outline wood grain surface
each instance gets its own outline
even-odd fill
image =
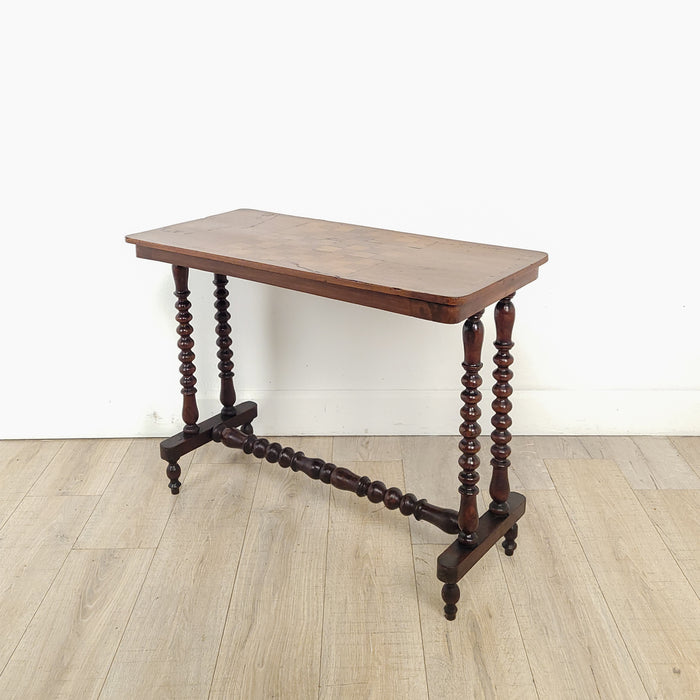
[[[288,470],[281,471],[276,466],[263,462],[247,529],[247,534],[223,632],[210,698],[254,698],[313,697],[317,692],[318,686],[323,616],[323,597],[326,561],[326,538],[318,535],[328,529],[329,493],[318,484]],[[299,449],[309,454],[330,454],[332,438],[298,438]],[[280,662],[294,657],[296,650],[303,650],[306,662],[284,665]]]
[[[674,698],[688,697],[700,687],[700,606],[695,592],[622,474],[611,460],[547,460],[547,465],[558,493],[586,554],[586,558],[604,595],[607,606],[614,618],[649,697]]]
[[[556,438],[513,439],[514,475],[529,499],[513,558],[494,546],[461,581],[460,613],[454,623],[444,620],[436,564],[443,532],[363,499],[214,443],[198,448],[187,466],[187,489],[174,499],[163,481],[155,440],[0,442],[0,477],[12,499],[0,531],[0,697],[39,700],[61,698],[354,698],[428,697],[442,700],[548,698],[695,700],[700,679],[700,519],[700,489],[693,488],[695,472],[682,467],[700,467],[700,438]],[[428,496],[448,508],[458,503],[458,437],[276,438],[348,467]],[[44,481],[64,490],[50,495],[30,495]],[[481,513],[490,499],[486,488],[478,495]],[[662,461],[672,459],[670,473],[662,476]]]
[[[127,242],[136,244],[137,256],[231,276],[248,279],[441,322],[458,322],[537,278],[539,266],[546,262],[547,255],[541,252],[406,233],[240,208],[234,211],[127,236]]]

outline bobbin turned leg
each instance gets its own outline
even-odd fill
[[[496,516],[505,517],[509,512],[508,501],[510,490],[508,475],[511,435],[508,429],[513,425],[509,413],[512,408],[510,397],[513,391],[509,381],[514,377],[510,367],[514,360],[510,352],[514,344],[512,340],[512,333],[515,317],[515,309],[512,301],[513,293],[498,302],[495,308],[496,339],[494,343],[497,350],[494,360],[496,367],[492,375],[496,381],[493,387],[494,400],[491,405],[495,412],[491,420],[494,429],[491,435],[493,443],[491,450],[492,475],[490,485],[490,493],[492,500],[488,509]]]
[[[461,365],[465,371],[462,381],[464,389],[460,396],[464,404],[460,413],[463,420],[459,431],[462,436],[459,446],[462,453],[458,461],[462,469],[459,475],[460,506],[458,513],[458,543],[472,549],[480,543],[477,533],[479,522],[477,500],[479,475],[477,471],[480,463],[478,455],[480,448],[478,437],[481,431],[478,420],[481,415],[479,404],[481,397],[479,387],[482,381],[478,371],[482,368],[481,353],[484,332],[481,320],[483,310],[467,318],[463,327],[464,361]],[[450,620],[455,619],[457,609],[456,604],[459,598],[459,589],[456,583],[448,582],[443,586],[442,595],[445,602],[445,616]]]
[[[480,430],[477,421],[480,416],[478,404],[481,397],[478,388],[481,383],[478,373],[482,366],[479,359],[483,335],[479,313],[467,319],[464,326],[465,368],[462,416],[464,420],[460,431],[463,437],[460,447],[463,453],[460,460],[463,470],[460,475],[462,500],[458,517],[459,531],[458,539],[439,556],[437,569],[438,579],[444,583],[443,596],[446,618],[454,619],[459,594],[455,590],[457,582],[498,542],[502,541],[506,555],[511,556],[515,550],[518,531],[517,521],[525,512],[526,501],[524,495],[509,491],[508,474],[511,436],[509,431],[512,389],[509,382],[513,375],[510,369],[513,359],[509,352],[513,345],[511,338],[515,313],[511,294],[499,301],[495,308],[496,334],[495,377],[492,426],[492,476],[489,490],[492,500],[488,509],[476,522],[475,529],[478,456]]]
[[[223,419],[236,415],[235,403],[236,395],[233,380],[234,375],[232,358],[233,354],[230,348],[232,343],[230,335],[231,328],[228,322],[231,317],[228,311],[229,306],[227,285],[228,281],[227,276],[220,274],[214,274],[214,284],[216,288],[214,294],[216,299],[215,306],[216,310],[215,319],[217,323],[216,327],[218,352],[217,352],[220,383],[220,401],[222,406],[221,415]]]
[[[462,366],[465,371],[462,380],[464,389],[460,396],[464,404],[460,413],[463,421],[460,427],[461,440],[459,446],[462,453],[458,461],[462,469],[459,475],[461,497],[458,518],[459,531],[458,539],[461,544],[471,547],[478,545],[477,529],[479,524],[477,501],[479,475],[477,471],[480,463],[478,455],[480,448],[478,437],[481,431],[478,421],[481,415],[479,404],[482,397],[479,387],[482,382],[479,372],[483,365],[480,360],[484,332],[481,320],[483,310],[466,319],[463,328],[464,360]]]
[[[189,268],[172,265],[175,289],[179,341],[178,341],[183,402],[182,415],[184,423],[183,431],[162,441],[160,447],[161,458],[167,462],[166,474],[169,480],[169,486],[173,494],[179,494],[181,469],[178,463],[179,458],[213,440],[215,431],[220,431],[227,427],[242,426],[252,433],[251,423],[257,415],[257,404],[248,400],[235,406],[236,396],[233,383],[233,368],[228,307],[227,276],[216,274],[214,278],[215,290],[216,327],[219,365],[221,412],[200,422],[196,398],[196,383],[192,332],[188,284]]]
[[[177,299],[175,306],[177,312],[176,319],[178,323],[177,332],[180,337],[178,341],[181,381],[183,400],[182,417],[184,422],[183,435],[195,435],[200,432],[197,423],[199,416],[195,395],[196,387],[195,366],[193,362],[195,356],[193,351],[194,341],[191,336],[193,330],[190,324],[192,317],[189,311],[191,304],[188,299],[190,292],[188,288],[188,282],[189,268],[173,265],[172,268],[175,285],[175,295]],[[169,461],[166,471],[169,481],[169,486],[173,494],[178,494],[180,485],[179,478],[181,472],[179,464],[175,461]]]
[[[196,400],[196,381],[195,372],[196,368],[193,362],[195,355],[192,350],[194,343],[192,336],[193,329],[190,323],[192,316],[189,312],[191,305],[188,299],[190,292],[188,288],[188,282],[189,268],[173,265],[173,274],[175,282],[175,295],[177,299],[175,307],[178,312],[176,316],[178,323],[177,332],[180,337],[178,344],[180,351],[178,358],[181,363],[179,370],[181,375],[180,383],[182,387],[183,402],[182,417],[185,424],[183,430],[184,435],[191,435],[200,432],[197,423],[199,416]]]

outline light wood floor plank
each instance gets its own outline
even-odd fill
[[[410,536],[406,518],[377,504],[357,499],[353,494],[332,489],[331,494],[331,518],[328,536],[328,557],[324,612],[323,645],[321,664],[321,698],[386,698],[393,697],[428,698]],[[401,462],[383,463],[377,471],[401,489],[403,483]],[[366,465],[349,463],[348,468],[362,472]]]
[[[459,506],[458,479],[459,470],[458,462],[459,452],[457,439],[444,436],[403,436],[401,440],[401,453],[404,469],[406,490],[413,493],[420,499],[424,499],[435,505],[457,510]],[[410,515],[409,520],[412,543],[417,544],[449,544],[455,539],[455,535],[450,535],[427,523],[417,521]]]
[[[585,459],[590,457],[589,453],[579,437],[575,436],[555,436],[534,436],[530,438],[535,451],[538,458],[543,460],[552,459],[573,459],[578,458]]]
[[[0,441],[0,697],[91,697],[105,673],[104,698],[287,697],[429,697],[436,699],[533,697],[533,684],[540,698],[694,698],[699,686],[700,488],[669,489],[674,484],[692,485],[700,470],[700,438],[517,437],[513,439],[512,487],[529,496],[514,558],[494,547],[462,581],[458,617],[451,624],[442,617],[441,584],[435,577],[436,555],[455,537],[352,495],[266,463],[256,492],[260,462],[214,443],[183,458],[183,493],[170,495],[155,440]],[[458,507],[458,437],[363,437],[357,438],[277,438],[282,443],[411,492],[440,506]],[[489,434],[482,438],[481,509],[488,498]],[[157,546],[147,574],[142,563]]]
[[[66,440],[47,469],[29,492],[33,496],[45,496],[57,494],[66,495],[102,495],[130,444],[132,439],[101,439],[87,440]]]
[[[644,456],[657,488],[664,489],[700,489],[700,477],[679,453],[675,447],[668,438],[656,436],[634,436],[633,440]]]
[[[52,497],[26,497],[0,530],[0,635],[0,672],[5,665],[69,553],[72,546],[96,504],[97,496]]]
[[[696,595],[626,481],[613,462],[600,460],[549,460],[547,465],[589,562],[650,697],[689,698],[700,686],[700,606]]]
[[[62,440],[41,441],[37,440],[9,440],[0,442],[0,527],[4,524],[21,500],[45,470],[63,444]]]
[[[0,698],[23,700],[27,698],[97,698],[153,554],[153,550],[74,550],[70,554],[0,677]]]
[[[493,549],[459,582],[461,593],[456,621],[450,622],[444,618],[440,592],[442,585],[436,578],[436,559],[444,549],[444,545],[414,545],[416,576],[421,613],[421,624],[429,693],[430,698],[445,700],[469,698],[491,698],[495,700],[534,699],[538,697],[497,551]]]
[[[76,548],[156,548],[164,530],[168,519],[177,499],[171,494],[165,474],[165,463],[159,456],[159,439],[137,439],[132,442],[115,473],[108,490],[104,493],[76,544]],[[181,482],[186,483],[187,471],[192,458],[192,452],[178,460],[182,470]]]
[[[306,475],[263,462],[220,649],[210,698],[288,698],[292,700],[317,697],[321,649],[329,495],[329,486],[309,479]],[[331,455],[331,438],[277,439],[309,455]]]
[[[158,698],[206,698],[209,692],[220,641],[259,471],[259,461],[247,460],[245,465],[191,465],[186,483],[180,493],[109,673],[101,697],[121,699],[131,697]]]
[[[333,440],[333,463],[357,461],[391,461],[400,459],[402,437],[396,436],[336,436]],[[331,461],[329,456],[323,459]]]
[[[512,465],[509,470],[511,489],[519,492],[535,490],[553,490],[554,486],[543,459],[539,454],[533,437],[513,435],[510,444]],[[487,437],[482,439],[482,452],[486,448],[485,455],[489,455],[491,442]],[[487,458],[482,456],[482,462],[488,462]]]
[[[626,478],[630,486],[634,489],[656,489],[657,486],[647,460],[633,439],[627,436],[583,436],[578,438],[588,451],[590,458],[614,460],[620,470]]]
[[[641,491],[636,494],[650,520],[654,523],[664,542],[695,591],[696,595],[700,596],[700,490],[675,491],[671,490],[659,490],[655,491]]]
[[[0,442],[0,482],[3,494],[17,494],[23,496],[27,493],[28,489],[39,477],[64,444],[62,440],[9,440]]]
[[[679,453],[698,475],[700,475],[700,436],[689,436],[685,437],[674,437],[670,438],[672,443]]]
[[[7,497],[0,495],[0,526],[1,528],[15,510],[22,499],[21,495],[11,496]]]
[[[517,549],[514,555],[502,563],[537,689],[541,698],[620,698],[638,700],[646,695],[638,673],[568,519],[558,495],[550,491],[527,492],[527,510],[520,523]],[[490,595],[487,589],[482,589],[485,595]]]

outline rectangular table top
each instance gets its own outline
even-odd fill
[[[419,235],[247,209],[234,211],[127,236],[127,242],[135,244],[137,256],[145,258],[260,282],[440,322],[453,323],[464,319],[536,279],[539,266],[547,261],[547,254],[540,252]]]

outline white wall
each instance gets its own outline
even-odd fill
[[[242,206],[550,252],[539,280],[516,295],[515,433],[698,433],[700,427],[699,308],[697,291],[700,174],[699,5],[691,0],[558,2],[331,2],[65,2],[14,2],[0,17],[0,57],[2,61],[1,159],[3,240],[2,437],[165,435],[179,430],[179,394],[172,284],[167,265],[137,260],[123,235]],[[455,433],[458,425],[461,330],[235,280],[232,287],[237,394],[260,401],[259,433]],[[193,271],[191,279],[201,413],[214,410],[217,395],[214,353],[210,276]]]

